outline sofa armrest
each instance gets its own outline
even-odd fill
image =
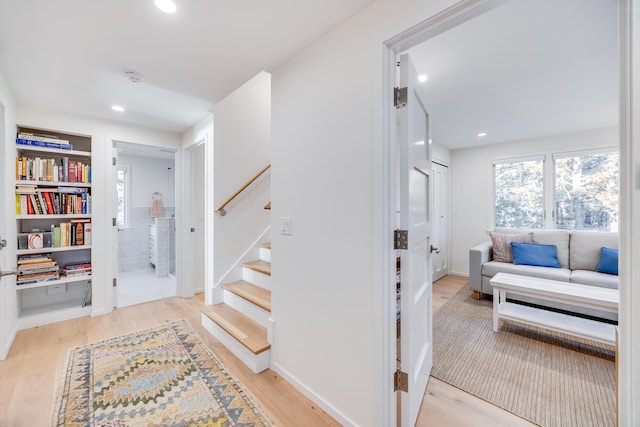
[[[493,257],[492,248],[492,242],[486,242],[474,247],[469,250],[469,286],[471,290],[482,292],[482,268],[483,264],[490,261]]]

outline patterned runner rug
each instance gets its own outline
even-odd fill
[[[69,352],[62,385],[57,398],[52,421],[53,426],[94,426],[98,427],[197,426],[271,426],[271,423],[257,406],[246,394],[241,385],[224,367],[212,352],[202,342],[186,320],[179,320],[141,331],[73,348]]]
[[[500,332],[494,333],[492,329],[492,300],[473,300],[470,289],[466,287],[461,290],[434,315],[434,349],[433,376],[544,427],[565,426],[616,426],[616,388],[615,349],[592,342],[527,326],[501,321]]]

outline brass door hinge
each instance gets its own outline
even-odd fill
[[[404,249],[404,250],[408,249],[408,231],[406,230],[394,230],[394,249]]]
[[[408,392],[408,374],[398,369],[394,374],[394,391],[398,391],[399,390],[404,392]]]
[[[394,89],[394,106],[397,108],[401,108],[406,106],[408,97],[407,87],[400,88],[396,87]]]

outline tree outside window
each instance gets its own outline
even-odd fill
[[[619,155],[615,151],[606,153],[587,154],[555,158],[555,225],[557,229],[617,231],[619,198]]]
[[[540,159],[503,162],[494,164],[495,192],[495,226],[510,228],[544,228],[544,176],[543,172],[544,160]]]

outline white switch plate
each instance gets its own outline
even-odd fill
[[[292,233],[292,221],[290,217],[281,217],[281,221],[280,234],[283,235],[291,235]]]

